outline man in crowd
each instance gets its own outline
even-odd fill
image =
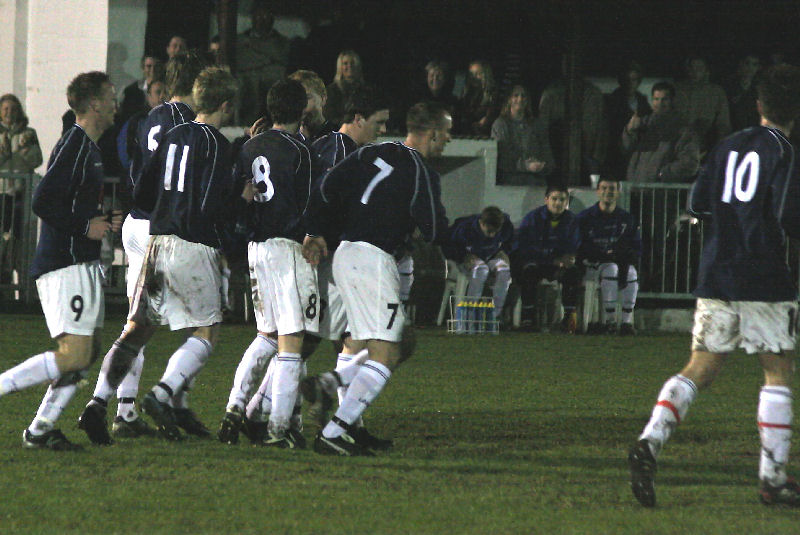
[[[33,422],[22,434],[25,447],[57,450],[74,450],[80,448],[68,440],[55,424],[77,390],[77,384],[97,357],[100,349],[99,331],[103,328],[104,310],[103,278],[100,266],[100,242],[107,231],[119,231],[123,214],[116,212],[107,216],[102,211],[104,175],[97,140],[112,125],[117,107],[114,88],[105,72],[91,72],[78,75],[67,88],[67,99],[76,119],[54,148],[47,166],[47,171],[35,190],[32,209],[43,222],[31,272],[34,278],[51,337],[57,341],[58,349],[37,355],[0,374],[0,397],[46,382],[50,384]]]
[[[562,283],[562,302],[565,314],[562,323],[562,330],[571,334],[575,332],[577,323],[576,314],[577,297],[580,286],[581,272],[576,263],[576,255],[579,239],[577,227],[574,223],[575,215],[567,209],[569,202],[569,194],[565,186],[552,185],[547,188],[545,196],[545,204],[528,213],[522,220],[512,249],[511,262],[514,278],[520,286],[522,303],[522,328],[527,329],[532,328],[536,304],[536,293],[538,284],[542,279],[557,280]]]

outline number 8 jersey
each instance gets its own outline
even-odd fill
[[[426,164],[419,152],[399,142],[387,142],[363,147],[331,169],[314,189],[307,216],[309,235],[327,235],[335,220],[344,219],[340,238],[351,242],[364,241],[392,255],[417,226],[424,239],[430,243],[446,233],[448,223],[441,200],[439,175]]]
[[[795,300],[798,294],[786,261],[786,235],[800,238],[800,179],[793,146],[779,130],[765,127],[753,127],[738,132],[725,139],[715,147],[693,186],[689,199],[689,212],[698,217],[710,220],[702,253],[695,296],[733,301],[751,301],[772,302]]]

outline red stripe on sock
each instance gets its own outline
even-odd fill
[[[791,425],[783,424],[776,424],[764,422],[758,422],[758,426],[760,427],[771,428],[783,429],[787,429],[791,430]]]
[[[671,410],[676,419],[677,423],[680,424],[681,420],[679,413],[676,407],[672,403],[667,400],[659,400],[656,405],[665,407]]]

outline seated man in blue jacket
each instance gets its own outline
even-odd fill
[[[467,293],[467,297],[480,297],[490,273],[496,275],[493,289],[494,319],[500,318],[511,280],[510,263],[508,255],[512,243],[514,230],[509,216],[496,207],[488,206],[479,214],[456,219],[449,231],[449,241],[442,249],[446,257],[459,263],[459,268],[470,277]]]
[[[575,215],[568,209],[569,195],[566,186],[553,184],[548,186],[545,196],[545,204],[529,212],[522,220],[512,250],[512,270],[521,290],[522,310],[522,327],[529,330],[533,325],[537,285],[542,279],[557,280],[562,283],[562,302],[565,314],[562,323],[562,331],[572,334],[576,331],[576,307],[581,278],[581,272],[575,261],[579,242],[578,229],[575,223]]]

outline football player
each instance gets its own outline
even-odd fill
[[[699,390],[711,385],[729,353],[741,347],[750,355],[757,353],[766,378],[759,399],[757,418],[761,442],[759,477],[761,481],[760,497],[761,503],[800,506],[800,485],[786,474],[792,434],[792,382],[795,366],[791,353],[795,349],[798,307],[796,282],[786,261],[786,236],[800,238],[800,179],[794,150],[788,139],[800,110],[800,68],[783,65],[766,69],[757,85],[757,108],[761,118],[760,126],[745,129],[726,138],[714,148],[691,190],[688,208],[693,215],[707,220],[706,235],[694,294],[697,298],[690,360],[682,370],[663,385],[649,421],[628,456],[633,494],[643,506],[652,507],[656,502],[654,483],[656,460],[673,431],[685,417]],[[734,400],[736,410],[741,410],[741,402]]]
[[[104,298],[100,265],[100,243],[106,232],[120,230],[123,213],[102,214],[104,174],[97,140],[113,123],[117,107],[114,88],[106,74],[99,71],[79,74],[67,87],[67,100],[77,120],[65,133],[52,151],[45,174],[34,193],[32,209],[41,220],[41,232],[31,269],[51,336],[57,341],[58,349],[34,356],[0,375],[0,396],[46,382],[50,384],[33,422],[22,434],[25,447],[58,450],[72,450],[80,448],[69,441],[54,425],[76,391],[77,385],[99,353],[99,334],[104,318]]]
[[[194,119],[192,89],[195,79],[204,66],[196,53],[176,55],[169,60],[166,67],[169,101],[156,106],[139,124],[137,135],[139,150],[132,159],[129,177],[129,187],[132,192],[144,169],[155,152],[163,136],[177,125],[186,123]],[[116,389],[118,401],[117,413],[112,425],[112,434],[121,437],[135,437],[143,435],[152,435],[156,432],[138,415],[135,405],[144,359],[144,346],[142,346],[129,371]],[[126,218],[122,228],[122,241],[128,262],[126,285],[128,300],[132,300],[150,238],[150,213],[135,205]],[[108,383],[106,375],[101,369],[88,411],[101,411],[96,415],[81,415],[81,422],[84,418],[105,420],[105,408],[114,390]],[[181,389],[172,401],[178,422],[187,432],[203,435],[204,426],[186,406],[185,391]],[[102,431],[98,439],[104,443],[108,441]],[[82,424],[84,428],[92,430],[97,426]],[[129,322],[123,329],[123,333],[131,327]]]
[[[440,155],[450,138],[452,118],[441,106],[429,102],[412,105],[407,117],[408,134],[404,143],[391,142],[365,146],[349,156],[325,175],[314,189],[306,216],[309,231],[304,242],[304,256],[315,266],[328,252],[323,231],[340,224],[342,241],[333,257],[333,276],[342,295],[352,340],[369,350],[369,359],[361,365],[346,368],[353,373],[325,373],[315,379],[318,391],[327,395],[338,386],[348,386],[346,394],[335,414],[316,437],[314,448],[318,453],[340,455],[372,455],[371,450],[358,445],[352,437],[353,425],[367,407],[381,392],[395,367],[411,353],[401,351],[401,340],[413,338],[411,326],[406,324],[399,294],[400,284],[397,263],[392,255],[416,227],[426,241],[437,240],[447,229],[447,219],[440,198],[439,176],[425,163],[426,158]]]

